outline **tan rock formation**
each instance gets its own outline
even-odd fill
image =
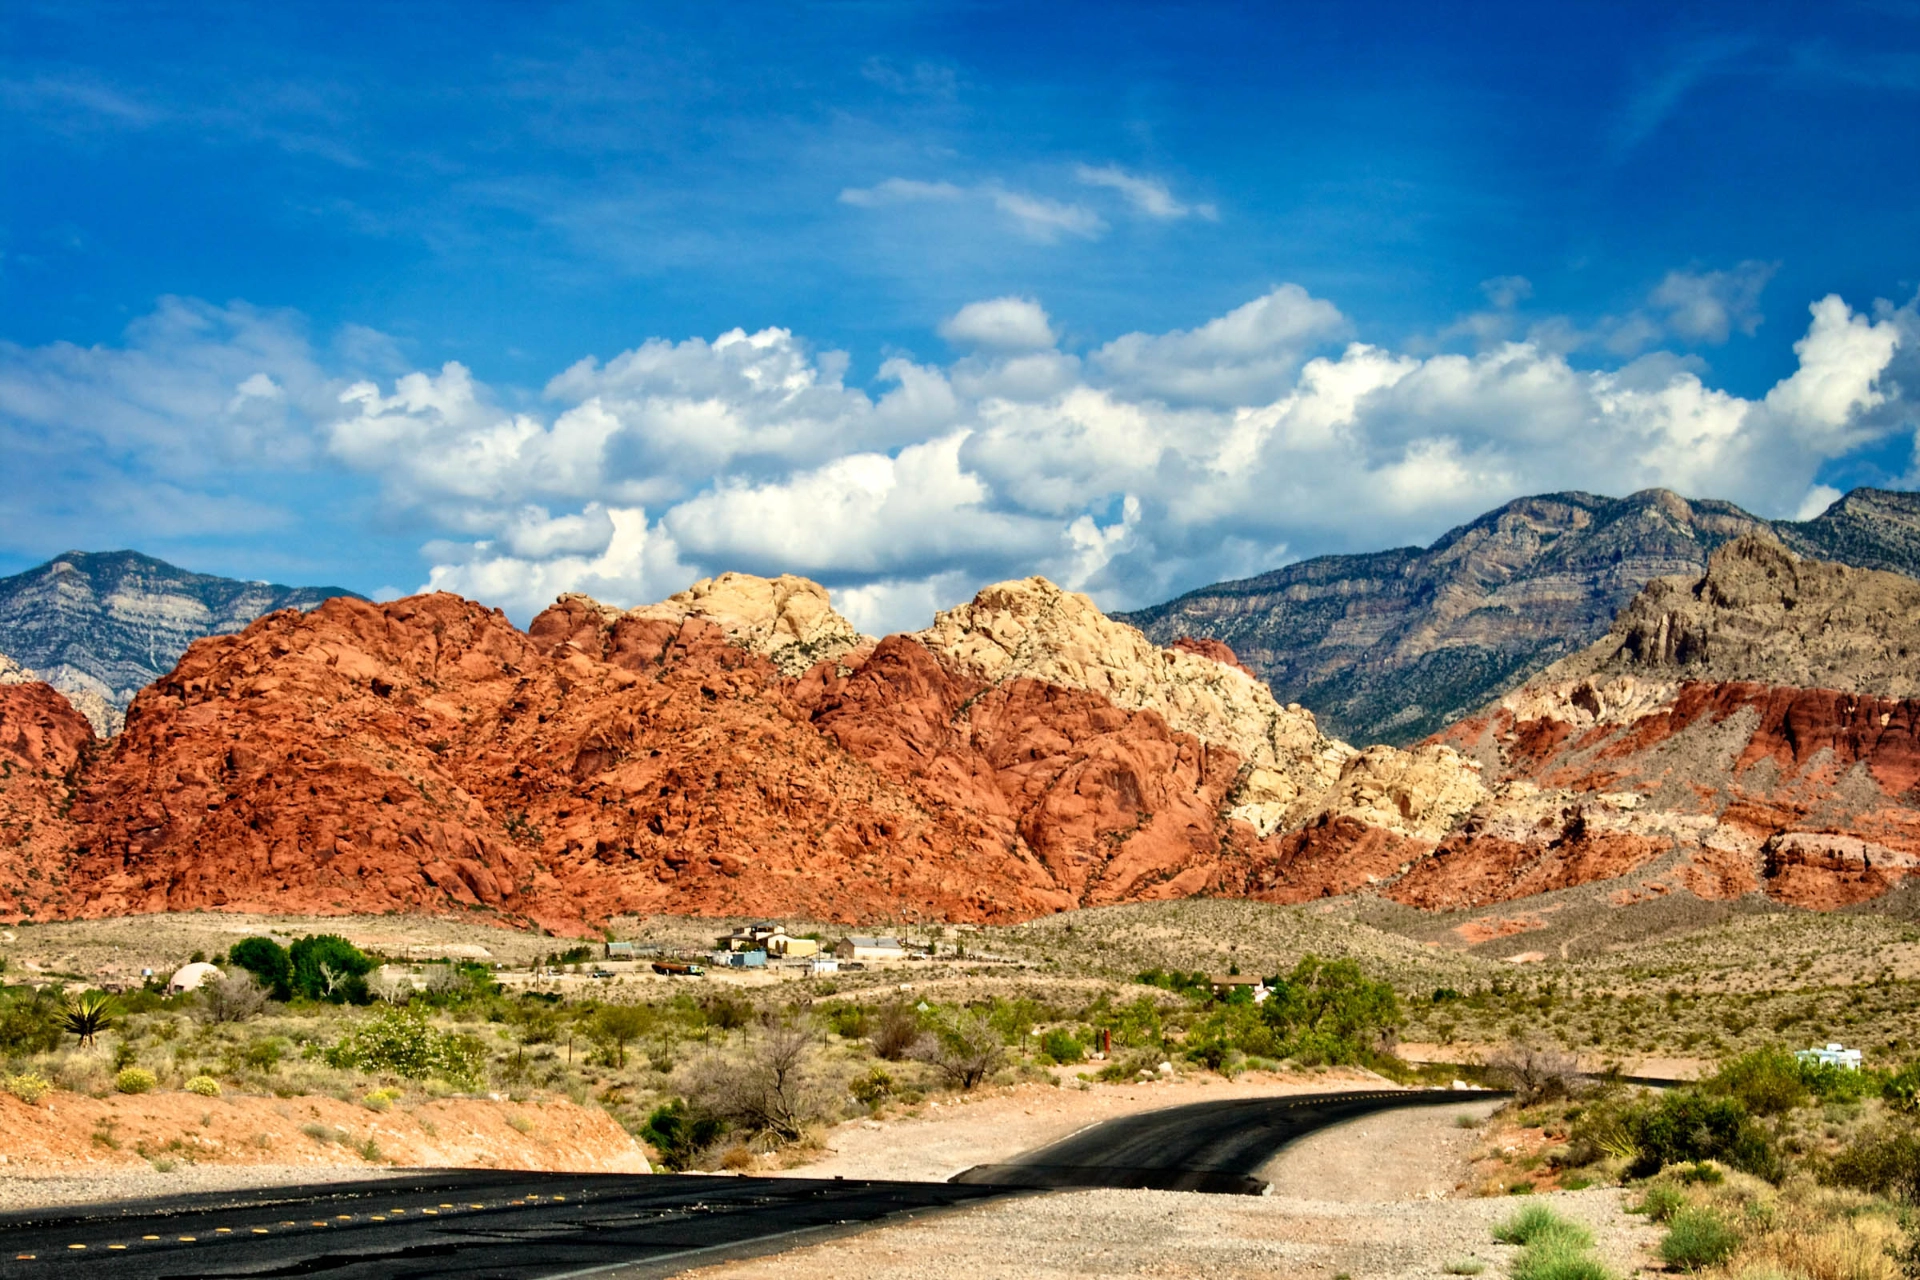
[[[832,608],[827,590],[811,580],[788,574],[772,579],[731,572],[703,580],[663,601],[629,611],[636,618],[679,623],[690,617],[700,617],[716,625],[731,643],[769,658],[784,675],[798,676],[817,663],[839,658],[871,641]]]

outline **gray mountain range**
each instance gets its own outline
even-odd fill
[[[236,632],[261,615],[284,608],[311,609],[330,597],[357,594],[335,587],[291,587],[194,573],[131,550],[99,553],[67,552],[36,568],[0,580],[0,652],[26,671],[0,679],[31,675],[59,688],[103,735],[116,732],[135,693],[174,666],[191,642],[203,636]]]
[[[1712,550],[1749,530],[1769,530],[1801,555],[1920,577],[1920,493],[1855,489],[1810,522],[1769,521],[1721,501],[1690,501],[1658,488],[1617,499],[1573,491],[1518,499],[1449,532],[1427,548],[1407,547],[1366,554],[1317,557],[1252,578],[1200,588],[1162,605],[1119,616],[1163,644],[1186,635],[1222,640],[1270,684],[1277,698],[1313,709],[1327,731],[1350,741],[1406,745],[1481,707],[1535,672],[1605,635],[1616,613],[1654,577],[1701,573]]]

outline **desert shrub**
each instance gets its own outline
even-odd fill
[[[271,1072],[277,1065],[285,1053],[286,1042],[277,1037],[268,1037],[250,1042],[239,1052],[238,1061],[246,1067],[263,1072]]]
[[[1671,1267],[1692,1271],[1720,1264],[1730,1258],[1740,1243],[1740,1233],[1716,1211],[1700,1207],[1684,1207],[1673,1214],[1668,1230],[1659,1247],[1662,1259]]]
[[[1612,1273],[1587,1247],[1574,1244],[1560,1237],[1549,1237],[1525,1249],[1510,1268],[1511,1280],[1614,1280]]]
[[[1000,1035],[984,1016],[974,1011],[963,1011],[936,1019],[930,1032],[913,1045],[911,1056],[936,1068],[961,1090],[970,1090],[991,1075],[1004,1062],[1005,1050]]]
[[[1524,1246],[1536,1243],[1550,1235],[1574,1241],[1582,1247],[1591,1245],[1591,1235],[1586,1228],[1570,1221],[1558,1214],[1548,1205],[1536,1202],[1528,1204],[1493,1230],[1494,1239],[1501,1243]]]
[[[1715,1075],[1702,1082],[1701,1089],[1708,1093],[1731,1097],[1753,1114],[1763,1116],[1781,1114],[1807,1103],[1811,1095],[1800,1063],[1790,1051],[1778,1046],[1770,1046],[1750,1051],[1724,1063]]]
[[[708,994],[701,1002],[700,1009],[707,1025],[716,1029],[729,1031],[746,1027],[756,1020],[756,1010],[750,1002],[723,991]]]
[[[626,1051],[628,1044],[646,1034],[656,1022],[656,1013],[650,1006],[634,1004],[618,1004],[603,1007],[594,1016],[591,1032],[596,1038],[613,1050],[617,1066],[624,1068],[626,1064]]]
[[[1920,1136],[1911,1125],[1889,1123],[1861,1134],[1826,1158],[1815,1162],[1815,1173],[1824,1184],[1849,1187],[1895,1198],[1911,1203],[1920,1203]]]
[[[61,1044],[64,1028],[59,1005],[38,992],[15,989],[4,993],[4,1000],[0,1004],[0,1056],[22,1056],[55,1051]]]
[[[819,1009],[820,1015],[824,1017],[828,1029],[834,1034],[850,1040],[866,1038],[869,1033],[871,1018],[869,1012],[864,1006],[846,1001],[839,1001]]]
[[[60,1013],[61,1025],[66,1032],[75,1036],[82,1048],[93,1048],[99,1034],[113,1027],[117,1020],[117,1006],[111,997],[97,991],[89,991],[76,996],[70,995],[65,998]]]
[[[486,1059],[484,1047],[472,1036],[439,1031],[428,1023],[423,1014],[407,1008],[390,1007],[355,1028],[323,1053],[324,1060],[334,1068],[396,1074],[408,1078],[438,1077],[465,1089],[477,1087],[484,1074]]]
[[[134,1066],[129,1066],[119,1071],[114,1078],[114,1084],[117,1091],[126,1094],[145,1094],[157,1086],[157,1078],[153,1072],[145,1068]]]
[[[1730,1096],[1711,1096],[1691,1089],[1670,1091],[1654,1101],[1642,1102],[1628,1109],[1621,1118],[1633,1152],[1628,1174],[1638,1177],[1650,1176],[1669,1164],[1714,1160],[1776,1182],[1785,1172],[1769,1135],[1753,1118],[1742,1103]]]
[[[196,1095],[208,1097],[219,1097],[223,1091],[217,1080],[210,1076],[204,1075],[196,1075],[187,1080],[183,1086],[186,1091]]]
[[[1070,1032],[1062,1028],[1052,1028],[1040,1037],[1042,1054],[1056,1063],[1065,1064],[1079,1063],[1085,1059],[1086,1053],[1084,1044]]]
[[[288,951],[270,938],[254,936],[237,943],[229,950],[228,963],[252,975],[260,986],[275,999],[284,1001],[292,997],[292,962]]]
[[[1587,1084],[1575,1056],[1555,1047],[1512,1042],[1491,1053],[1485,1063],[1490,1081],[1512,1090],[1520,1105],[1527,1106],[1546,1101],[1570,1098],[1581,1092]]]
[[[896,1082],[893,1076],[882,1067],[875,1065],[868,1072],[854,1080],[849,1086],[849,1096],[862,1105],[871,1107],[894,1095]]]
[[[780,1141],[796,1141],[808,1127],[829,1118],[837,1091],[827,1080],[814,1032],[804,1025],[787,1023],[767,1027],[733,1045],[707,1053],[693,1065],[685,1082],[685,1096],[696,1111],[719,1119],[724,1125],[765,1133]]]
[[[655,1148],[661,1164],[671,1171],[685,1170],[700,1151],[712,1145],[723,1134],[724,1126],[718,1118],[696,1112],[684,1100],[676,1098],[655,1109],[641,1129],[641,1136]]]
[[[1647,1186],[1640,1205],[1635,1207],[1634,1212],[1644,1213],[1652,1221],[1663,1224],[1669,1222],[1677,1211],[1686,1203],[1684,1196],[1678,1188],[1666,1183],[1655,1183]]]
[[[245,969],[238,972],[215,976],[203,983],[198,993],[200,1015],[209,1023],[220,1024],[243,1022],[260,1014],[266,1006],[267,996],[257,979]]]
[[[1920,1112],[1920,1060],[1908,1064],[1885,1081],[1881,1090],[1883,1099],[1890,1110],[1910,1115]]]
[[[1261,1008],[1264,1019],[1279,1038],[1278,1054],[1307,1063],[1339,1064],[1361,1062],[1376,1053],[1380,1041],[1392,1032],[1399,1022],[1399,1004],[1390,984],[1369,978],[1352,959],[1326,961],[1307,954],[1290,973],[1270,983],[1271,994]]]
[[[1,1084],[9,1094],[30,1105],[35,1104],[54,1088],[52,1083],[42,1076],[33,1072],[26,1072],[21,1074],[6,1076]]]
[[[925,1033],[919,1012],[903,1002],[897,1002],[882,1009],[872,1020],[868,1038],[875,1054],[884,1061],[899,1061],[905,1058]]]
[[[1514,1280],[1611,1280],[1610,1272],[1591,1254],[1592,1236],[1588,1229],[1557,1214],[1548,1206],[1537,1202],[1529,1204],[1494,1229],[1494,1238],[1503,1243],[1523,1246],[1523,1250],[1508,1272]]]
[[[367,997],[365,975],[375,968],[375,961],[339,935],[323,934],[304,937],[296,941],[288,951],[290,967],[290,985],[293,993],[310,999],[343,1003],[363,1003]]]
[[[362,1104],[370,1110],[382,1113],[390,1109],[393,1103],[404,1095],[400,1089],[382,1087],[371,1091],[362,1097]]]

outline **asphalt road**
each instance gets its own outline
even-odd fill
[[[977,1166],[954,1177],[955,1184],[1040,1189],[1102,1187],[1194,1191],[1230,1194],[1264,1194],[1268,1185],[1252,1175],[1287,1143],[1322,1128],[1390,1108],[1467,1102],[1491,1095],[1481,1092],[1380,1090],[1204,1102],[1124,1117],[1095,1125],[1006,1163]]]
[[[1380,1091],[1196,1104],[1107,1121],[1004,1165],[975,1167],[947,1183],[655,1175],[573,1175],[485,1171],[432,1171],[390,1179],[0,1214],[0,1276],[134,1280],[316,1276],[334,1280],[446,1277],[494,1280],[641,1279],[827,1239],[877,1223],[1006,1195],[1066,1187],[1139,1187],[1248,1193],[1265,1189],[1250,1175],[1282,1145],[1316,1129],[1390,1107],[1464,1101],[1474,1095]]]

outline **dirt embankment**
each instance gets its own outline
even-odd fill
[[[94,1098],[60,1091],[34,1105],[0,1094],[0,1204],[21,1207],[75,1198],[75,1184],[84,1184],[81,1200],[123,1197],[252,1184],[256,1172],[275,1182],[289,1169],[316,1178],[373,1175],[393,1166],[491,1168],[583,1172],[648,1172],[644,1151],[607,1114],[562,1100],[518,1103],[465,1098],[394,1104],[383,1111],[329,1097],[202,1097],[182,1092]],[[231,1180],[210,1179],[204,1175],[212,1168],[232,1171]]]

